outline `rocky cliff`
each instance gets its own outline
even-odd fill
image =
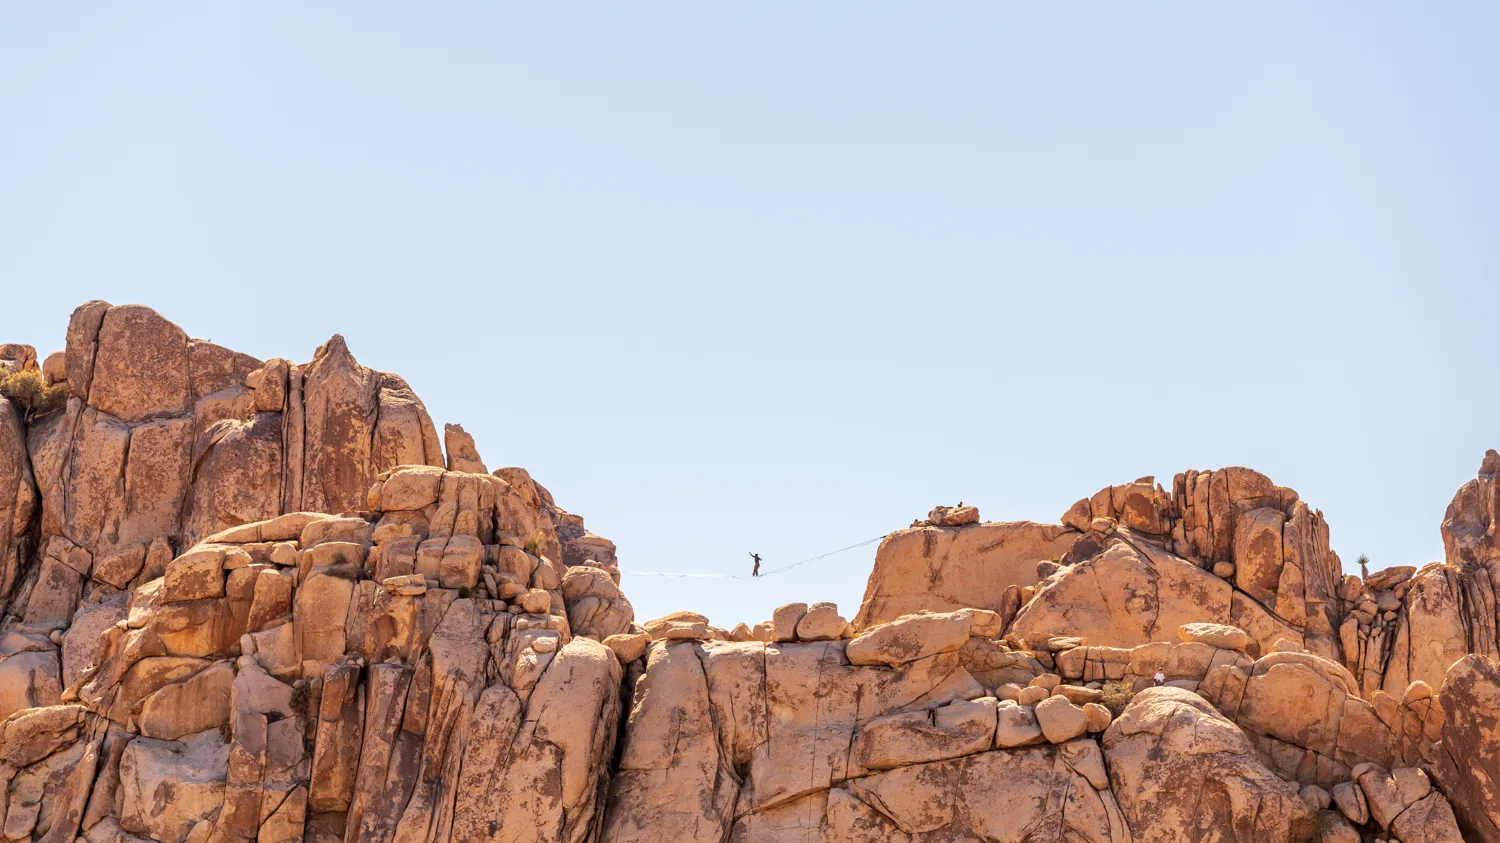
[[[336,843],[900,841],[1500,841],[1500,640],[1497,454],[1456,495],[1441,526],[1445,561],[1345,576],[1321,513],[1259,473],[1236,467],[1114,485],[1076,503],[1054,524],[982,522],[973,507],[944,507],[885,539],[852,622],[830,604],[787,603],[765,622],[722,630],[690,611],[638,623],[620,584],[615,549],[520,468],[489,470],[462,427],[437,428],[405,380],[362,367],[337,335],[304,363],[255,359],[189,336],[150,308],[87,302],[70,317],[66,348],[41,360],[30,346],[0,345],[0,478],[0,838],[51,843]]]

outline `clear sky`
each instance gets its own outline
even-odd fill
[[[335,331],[365,364],[406,376],[439,422],[463,422],[490,466],[523,465],[619,548],[623,569],[745,574],[753,550],[774,567],[899,529],[940,501],[976,503],[987,520],[1056,520],[1073,501],[1111,483],[1234,464],[1255,466],[1325,511],[1345,562],[1367,552],[1378,567],[1438,560],[1443,509],[1500,436],[1494,325],[1500,313],[1499,7],[1488,3],[1083,4],[1064,11],[1017,4],[827,3],[784,6],[725,4],[116,4],[73,15],[61,4],[7,4],[0,13],[0,339],[59,349],[69,311],[88,298],[151,304],[195,335],[262,357],[305,359]],[[832,599],[853,615],[874,546],[760,581],[627,577],[639,618],[695,607],[722,625],[764,619],[778,603]]]

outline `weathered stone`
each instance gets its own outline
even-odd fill
[[[172,561],[168,566],[161,599],[164,603],[180,602],[224,596],[225,583],[223,569],[224,553],[222,548],[211,546],[191,551]]]
[[[183,681],[165,685],[142,701],[139,720],[141,733],[150,737],[175,740],[209,729],[214,729],[228,722],[230,711],[230,700],[234,677],[234,670],[226,662],[219,662],[196,673]]]
[[[861,727],[854,745],[855,755],[860,765],[869,769],[887,769],[972,754],[990,749],[995,739],[996,725],[996,702],[992,697],[975,701],[955,701],[931,710],[888,715],[871,720]]]
[[[1460,818],[1487,843],[1500,842],[1500,724],[1500,667],[1478,656],[1470,655],[1456,662],[1449,670],[1438,697],[1444,715],[1440,733],[1443,749],[1434,772]]]
[[[1406,809],[1391,822],[1391,830],[1402,843],[1463,843],[1464,838],[1460,831],[1450,804],[1440,793],[1431,793]]]
[[[614,634],[604,638],[603,643],[612,650],[622,663],[629,663],[635,661],[643,656],[650,644],[650,636],[644,633],[632,633],[628,634]]]
[[[997,726],[995,734],[995,745],[1002,748],[1010,748],[1044,743],[1047,739],[1042,731],[1033,708],[1021,705],[1014,701],[1007,700],[997,703]]]
[[[447,453],[447,467],[449,471],[483,474],[487,475],[488,471],[479,455],[472,436],[465,432],[461,425],[448,424],[444,426],[444,448]]]
[[[430,466],[405,466],[395,471],[384,482],[381,493],[381,508],[386,511],[420,510],[437,502],[441,483],[444,472],[442,468]]]
[[[1063,743],[1078,737],[1087,731],[1087,715],[1084,709],[1070,702],[1065,697],[1053,696],[1038,703],[1034,708],[1038,722],[1047,740],[1053,743]]]
[[[1368,805],[1362,790],[1353,782],[1342,782],[1335,786],[1332,791],[1331,797],[1341,813],[1356,825],[1362,825],[1369,820],[1369,814]]]
[[[1229,625],[1206,623],[1190,623],[1179,627],[1179,637],[1185,642],[1196,642],[1223,649],[1247,652],[1250,642],[1250,636],[1243,630]]]
[[[866,629],[849,642],[846,652],[850,663],[858,665],[883,664],[893,666],[907,663],[936,654],[956,651],[967,641],[973,620],[965,613],[918,613]]]
[[[80,377],[89,405],[127,422],[141,421],[149,417],[179,415],[187,410],[190,401],[188,346],[187,336],[181,329],[150,308],[138,305],[108,307],[103,314],[97,334],[91,376]]]
[[[73,314],[66,351],[50,358],[44,375],[71,393],[66,407],[34,415],[0,399],[0,831],[16,843],[338,843],[904,841],[1041,839],[1101,843],[1194,840],[1458,841],[1458,819],[1472,839],[1500,843],[1500,774],[1493,723],[1499,716],[1500,454],[1492,452],[1450,505],[1442,526],[1445,562],[1343,577],[1321,513],[1249,468],[1183,473],[1166,489],[1147,476],[1078,501],[1057,525],[980,523],[974,506],[943,507],[882,543],[856,623],[846,624],[832,604],[785,604],[769,622],[723,630],[685,611],[636,626],[612,541],[589,531],[522,468],[487,473],[471,436],[449,425],[446,465],[434,425],[404,380],[361,367],[336,336],[305,366],[256,359],[187,335],[146,308],[91,302]],[[2,344],[0,369],[31,371],[35,350]]]
[[[1083,705],[1085,715],[1086,731],[1092,733],[1103,732],[1112,722],[1113,716],[1108,708],[1096,702],[1090,702]]]
[[[1231,624],[1242,629],[1266,649],[1275,639],[1299,634],[1226,582],[1186,560],[1158,551],[1146,555],[1137,546],[1112,537],[1092,554],[1079,560],[1045,582],[1037,596],[1019,610],[1009,634],[1020,639],[1069,632],[1093,642],[1107,642],[1111,646],[1128,647],[1155,641],[1174,641],[1183,625],[1193,623]]]
[[[106,583],[120,589],[128,588],[129,584],[142,569],[146,559],[147,547],[141,544],[135,544],[125,550],[106,556],[93,565],[92,575],[95,580]]]
[[[567,570],[561,581],[561,591],[567,610],[570,626],[574,633],[603,640],[629,631],[634,621],[634,609],[617,584],[604,570],[589,566],[575,566]]]
[[[707,617],[694,612],[678,611],[656,619],[646,621],[643,627],[646,633],[654,640],[706,640],[710,638]]]
[[[222,807],[228,768],[229,747],[215,730],[208,730],[182,742],[157,740],[145,737],[133,739],[124,751],[119,768],[121,809],[119,823],[122,830],[161,841],[182,841],[199,822],[210,819]]]
[[[815,603],[810,606],[807,611],[797,623],[795,629],[796,639],[807,641],[832,640],[842,637],[848,622],[839,615],[835,603]]]
[[[796,641],[796,627],[807,612],[808,606],[804,603],[791,603],[780,606],[773,612],[772,625],[773,640],[779,642]]]
[[[1298,786],[1282,780],[1261,765],[1244,733],[1197,695],[1177,688],[1149,688],[1139,693],[1103,737],[1113,793],[1136,841],[1176,841],[1196,839],[1200,829],[1221,829],[1225,840],[1312,839],[1315,818],[1301,798]]]
[[[977,507],[960,505],[958,506],[938,506],[930,512],[929,519],[935,527],[956,527],[977,524],[979,520],[979,513]]]
[[[483,547],[475,536],[457,535],[450,538],[444,548],[439,566],[439,582],[442,587],[460,589],[472,589],[478,584],[482,562]]]
[[[1366,764],[1363,773],[1356,773],[1356,780],[1366,799],[1372,819],[1382,828],[1390,828],[1391,822],[1405,810],[1406,806],[1401,799],[1400,790],[1394,778],[1386,771],[1374,765]]]
[[[1009,585],[1025,586],[1037,583],[1035,562],[1060,557],[1070,549],[1079,534],[1064,527],[1023,522],[982,524],[963,528],[923,527],[893,532],[881,543],[854,626],[857,631],[919,611],[947,611],[970,607],[988,609],[1007,619],[1005,592]]]

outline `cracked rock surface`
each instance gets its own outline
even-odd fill
[[[492,466],[458,423],[438,429],[405,379],[363,367],[337,334],[302,363],[256,359],[191,336],[149,307],[90,301],[70,316],[65,349],[41,359],[29,345],[0,344],[0,370],[38,370],[60,395],[50,410],[0,398],[0,837],[7,843],[346,843],[1050,841],[1421,841],[1500,841],[1500,539],[1496,538],[1500,454],[1490,451],[1441,522],[1445,560],[1346,577],[1321,512],[1260,473],[1236,466],[1110,486],[1074,504],[1055,524],[983,521],[974,506],[943,506],[885,539],[852,620],[831,603],[795,602],[726,630],[690,610],[639,622],[620,582],[620,549],[568,512],[523,468]]]

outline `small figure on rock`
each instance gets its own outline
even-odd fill
[[[759,577],[761,558],[758,553],[750,552],[754,563],[752,573],[752,577]]]
[[[1155,686],[1163,686],[1165,683],[1165,676],[1163,671],[1159,670],[1154,674],[1153,678]]]

